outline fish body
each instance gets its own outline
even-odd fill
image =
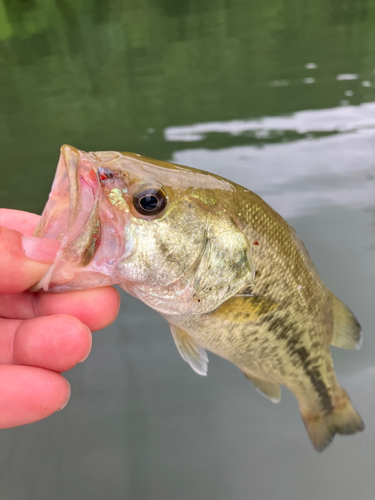
[[[280,383],[292,391],[297,398],[303,421],[313,445],[319,452],[326,447],[336,433],[351,434],[363,429],[363,422],[337,381],[330,352],[330,344],[351,349],[358,348],[361,340],[360,326],[350,311],[325,285],[319,276],[306,249],[292,227],[256,194],[219,176],[190,168],[153,160],[130,153],[103,152],[85,153],[69,146],[63,146],[52,191],[35,235],[60,240],[61,247],[54,263],[37,287],[53,291],[64,291],[118,283],[125,290],[157,311],[169,322],[176,345],[182,356],[201,375],[208,373],[206,349],[234,363],[254,384],[260,392],[276,403],[280,398]]]

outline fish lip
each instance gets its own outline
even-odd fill
[[[77,170],[81,152],[77,149],[68,145],[63,145],[60,150],[60,155],[54,179],[48,201],[34,233],[35,237],[46,237],[56,239],[61,241],[72,225],[77,214],[77,209],[79,205],[79,194]]]
[[[85,153],[69,145],[63,145],[60,150],[60,157],[48,202],[42,214],[42,218],[35,231],[34,236],[54,238],[61,240],[71,231],[83,207],[83,192],[85,188],[92,192],[93,200],[86,212],[92,210],[98,197],[99,183],[97,169],[93,164]],[[66,225],[62,230],[60,225],[54,226],[53,222],[57,218],[61,218],[61,210],[65,210]]]
[[[97,212],[99,197],[99,181],[97,169],[95,163],[89,155],[69,145],[63,145],[60,150],[60,155],[50,195],[42,216],[33,235],[38,237],[55,239],[61,243],[60,248],[54,262],[40,282],[30,290],[36,291],[41,288],[48,289],[52,275],[56,270],[56,262],[66,259],[67,249],[71,250],[71,244],[85,228],[87,221],[92,213]],[[79,267],[79,255],[75,262],[71,261],[72,265]]]
[[[61,162],[61,166],[65,168],[67,172],[69,181],[70,198],[69,205],[69,215],[68,226],[67,230],[72,227],[77,216],[77,213],[79,209],[79,192],[78,171],[78,167],[80,156],[80,151],[72,146],[67,145],[63,145],[60,150],[61,152],[60,156]],[[60,166],[60,160],[59,162],[58,169]]]

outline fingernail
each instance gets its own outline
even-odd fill
[[[69,401],[71,394],[71,387],[70,383],[66,380],[67,386],[67,395],[66,399],[62,405],[57,411],[60,411],[66,407],[66,406]]]
[[[87,352],[79,362],[80,363],[84,362],[88,357],[91,351],[92,347],[92,336],[91,331],[86,325],[86,327],[88,331],[90,340],[90,344],[89,348]]]
[[[58,251],[60,247],[60,244],[57,240],[44,238],[40,238],[29,236],[22,236],[22,241],[23,249],[28,259],[38,262],[47,263],[52,263],[55,258]]]

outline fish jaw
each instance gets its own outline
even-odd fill
[[[118,276],[118,262],[126,255],[125,244],[123,236],[127,218],[126,202],[121,198],[123,205],[119,211],[114,203],[109,203],[103,192],[100,180],[101,173],[105,167],[105,163],[91,153],[85,153],[71,146],[64,145],[61,149],[58,165],[50,196],[39,223],[33,236],[54,239],[62,243],[54,262],[40,281],[33,287],[32,292],[41,289],[59,292],[63,291],[92,288],[117,283],[122,280],[122,276]]]

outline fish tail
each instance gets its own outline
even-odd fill
[[[343,396],[331,412],[327,414],[317,413],[301,410],[301,415],[308,434],[311,441],[316,450],[320,452],[324,450],[330,443],[336,433],[339,434],[349,435],[364,430],[364,424],[360,416],[353,406],[346,392],[343,390]]]

